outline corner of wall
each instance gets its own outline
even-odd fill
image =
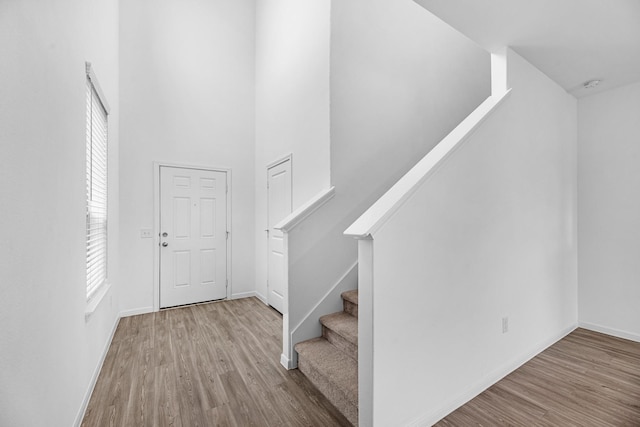
[[[76,427],[80,427],[89,404],[91,397],[99,376],[117,329],[121,317],[119,314],[115,319],[110,333],[104,346],[103,347],[100,358],[90,378],[89,384],[77,414],[73,425]]]

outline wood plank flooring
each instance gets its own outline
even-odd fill
[[[327,426],[350,426],[349,422],[324,398],[298,370],[287,371],[280,366],[282,322],[280,315],[255,298],[248,298],[193,306],[121,319],[83,420],[82,426]],[[577,329],[487,390],[437,423],[437,427],[464,426],[618,426],[640,427],[640,343],[625,340],[581,329]]]
[[[350,426],[349,422],[328,402],[298,370],[287,371],[279,364],[282,335],[282,320],[279,314],[254,297],[192,306],[125,318],[120,321],[83,420],[82,426],[173,426],[177,427],[216,426]]]
[[[469,402],[437,423],[437,427],[462,426],[570,426],[618,427],[623,426],[640,427],[640,343],[617,338],[582,329],[577,329]]]

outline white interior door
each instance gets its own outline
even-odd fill
[[[160,166],[160,308],[226,298],[227,282],[227,172]]]
[[[267,298],[269,305],[282,313],[284,306],[285,285],[284,276],[284,260],[283,256],[284,242],[282,231],[272,228],[292,211],[291,159],[286,160],[268,168],[268,283],[268,294]]]

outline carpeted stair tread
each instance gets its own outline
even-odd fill
[[[346,291],[341,294],[342,299],[346,300],[356,305],[358,304],[358,291],[357,289],[349,291]]]
[[[349,403],[357,408],[358,402],[358,371],[357,362],[345,354],[323,338],[319,337],[296,344],[295,349],[299,355],[300,368],[308,365],[308,369],[301,369],[312,381],[321,392],[340,410],[340,400],[346,398]]]
[[[358,340],[358,320],[353,316],[344,312],[338,312],[320,317],[321,324],[327,328],[337,333],[351,343],[357,346]]]
[[[342,293],[341,296],[343,300],[343,311],[357,318],[358,316],[358,290],[347,291]]]
[[[341,294],[343,301],[343,311],[323,316],[319,319],[322,326],[322,337],[316,338],[298,343],[293,347],[298,354],[298,368],[333,405],[354,425],[358,425],[358,293],[357,289],[352,291],[346,291]]]

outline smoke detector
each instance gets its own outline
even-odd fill
[[[600,84],[601,80],[595,79],[593,80],[591,80],[584,83],[583,86],[586,89],[590,89],[594,88]]]

